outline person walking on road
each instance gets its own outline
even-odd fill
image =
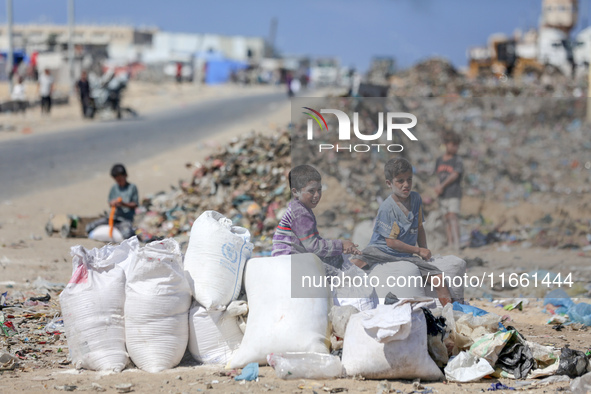
[[[43,74],[39,76],[38,86],[38,90],[41,98],[41,110],[42,114],[47,113],[45,114],[49,115],[51,108],[51,95],[53,91],[54,85],[53,77],[51,75],[49,69],[45,69]]]
[[[80,79],[76,82],[76,88],[79,95],[82,109],[82,114],[84,118],[92,118],[93,116],[91,105],[90,87],[88,79],[88,75],[86,71],[82,71]]]

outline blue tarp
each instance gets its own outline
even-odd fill
[[[212,59],[207,61],[207,67],[205,80],[206,84],[219,84],[228,82],[232,73],[242,69],[246,69],[249,65],[247,63],[225,59]]]

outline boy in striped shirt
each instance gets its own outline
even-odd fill
[[[314,253],[324,262],[339,269],[343,264],[342,254],[360,254],[356,244],[348,240],[326,240],[319,236],[316,219],[312,209],[318,205],[322,195],[321,175],[316,169],[308,165],[300,165],[291,170],[288,177],[292,194],[292,199],[276,230],[273,239],[272,255],[276,256],[303,253]]]

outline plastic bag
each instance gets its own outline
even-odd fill
[[[362,325],[367,333],[373,336],[379,343],[386,343],[397,340],[405,340],[409,335],[411,330],[412,308],[410,303],[399,304],[390,305],[379,305],[375,310],[366,311],[361,314],[362,318]]]
[[[566,375],[572,378],[578,377],[583,375],[589,372],[590,368],[589,361],[587,357],[584,352],[576,350],[571,349],[567,347],[563,347],[561,350],[560,360],[559,363],[559,367],[556,373],[558,375]]]
[[[275,354],[271,354],[267,356],[268,363],[275,371],[278,378],[285,379],[330,379],[342,376],[342,365],[339,357],[327,354],[313,353],[305,353],[291,352],[293,353]]]
[[[495,365],[499,355],[507,343],[515,333],[514,329],[507,331],[499,331],[493,334],[488,334],[476,340],[470,348],[469,352],[476,356],[487,360],[491,365]]]
[[[250,234],[247,229],[232,225],[232,221],[216,211],[205,211],[193,224],[184,263],[195,300],[209,310],[213,309],[222,310],[232,301],[237,299],[241,290],[242,277],[245,264],[252,254],[253,245],[250,241]]]
[[[577,323],[581,323],[587,326],[591,326],[591,304],[585,303],[579,303],[574,305],[569,308],[567,313],[570,321]]]
[[[467,352],[461,352],[448,363],[444,370],[446,379],[451,382],[470,382],[477,381],[485,376],[495,372],[494,368],[484,359]]]
[[[457,354],[459,351],[469,349],[474,342],[485,335],[497,332],[501,318],[500,316],[491,313],[481,316],[474,317],[472,314],[467,314],[457,311],[453,311],[453,304],[447,304],[442,311],[442,315],[446,320],[449,332],[449,339],[453,344],[453,354]]]
[[[127,348],[132,361],[141,369],[150,372],[156,372],[176,366],[181,360],[186,350],[189,336],[188,314],[191,302],[190,288],[184,274],[179,244],[173,239],[151,242],[141,249],[135,262],[129,266],[129,272],[126,287],[125,312],[125,332]]]

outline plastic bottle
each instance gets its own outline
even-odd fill
[[[299,352],[292,352],[294,353],[271,354],[267,356],[267,360],[270,366],[274,368],[277,376],[282,379],[298,379],[302,378],[313,379],[327,379],[340,377],[342,374],[342,365],[339,357],[328,354]]]

